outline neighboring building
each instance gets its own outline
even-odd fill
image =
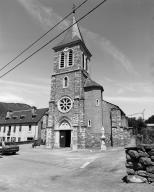
[[[146,127],[149,128],[153,128],[154,130],[154,124],[150,123],[146,124]]]
[[[46,128],[47,116],[48,108],[39,109],[33,108],[26,110],[16,111],[10,112],[12,111],[7,112],[6,116],[0,118],[0,138],[1,140],[10,142],[11,141],[17,142],[24,141],[29,141],[34,139],[38,139],[42,138],[42,140],[45,140],[44,134],[45,126]],[[42,131],[42,135],[41,137],[41,133]]]
[[[129,142],[132,129],[129,129],[128,126],[128,119],[125,114],[118,106],[113,104],[106,101],[103,101],[103,125],[105,129],[105,131],[106,141],[107,145],[116,146],[121,146],[125,145]]]
[[[49,115],[48,122],[46,143],[47,147],[72,147],[70,148],[75,149],[82,148],[80,149],[95,147],[93,148],[99,147],[100,149],[102,132],[103,120],[103,92],[104,90],[102,86],[92,80],[91,79],[88,70],[90,59],[92,55],[86,46],[82,36],[79,28],[75,21],[75,17],[73,15],[73,24],[74,24],[66,34],[62,42],[53,48],[54,52],[54,73],[51,78],[51,92],[49,106]],[[125,126],[123,124],[125,120],[122,119],[121,126]]]

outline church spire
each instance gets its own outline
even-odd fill
[[[65,47],[68,47],[73,46],[77,44],[81,44],[85,50],[88,54],[90,57],[91,55],[91,54],[87,48],[84,42],[81,32],[75,17],[75,6],[73,3],[73,16],[71,25],[72,25],[69,30],[65,32],[65,35],[62,41],[56,45],[53,49],[56,51]]]

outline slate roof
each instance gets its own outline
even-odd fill
[[[115,108],[119,110],[120,110],[123,115],[126,115],[122,109],[118,106],[107,101],[103,100],[103,102],[111,106],[111,108]]]
[[[85,90],[87,88],[93,89],[97,88],[98,90],[98,88],[102,90],[103,91],[104,91],[103,86],[102,86],[89,78],[87,78],[84,86]]]
[[[59,49],[63,48],[67,46],[70,46],[76,44],[81,44],[88,54],[90,57],[91,55],[91,53],[89,51],[86,46],[83,38],[79,27],[78,24],[77,22],[76,24],[76,20],[74,15],[73,17],[73,21],[71,25],[74,24],[71,28],[70,26],[70,30],[69,28],[65,33],[63,40],[60,42],[54,47],[53,48],[55,51]]]
[[[27,110],[15,111],[11,113],[11,117],[9,118],[4,117],[0,118],[0,125],[10,125],[14,124],[14,125],[18,124],[22,125],[23,124],[35,124],[39,122],[40,120],[48,110],[48,108],[43,108],[39,109],[36,109],[35,114],[36,115],[33,115],[32,110],[33,109]]]

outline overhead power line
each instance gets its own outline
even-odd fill
[[[95,10],[99,7],[108,0],[104,0],[101,2],[88,12],[80,18],[74,23],[72,24],[60,33],[45,44],[34,52],[29,56],[20,62],[12,68],[2,75],[0,77],[1,78],[5,76],[16,68],[22,64],[27,60],[30,58],[45,47],[56,39],[64,33],[74,25],[77,23],[78,23],[83,19],[86,17]]]
[[[32,43],[26,48],[22,51],[15,57],[9,62],[1,68],[0,67],[0,71],[1,71],[7,67],[8,66],[14,61],[18,58],[24,53],[28,50],[35,44],[48,34],[50,32],[54,29],[66,19],[73,13],[74,13],[74,11],[78,10],[81,6],[87,2],[89,0],[86,0],[83,2],[78,6],[73,8],[73,10],[65,16],[64,17],[63,19],[62,19],[56,24],[45,33]]]

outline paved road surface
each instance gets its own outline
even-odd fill
[[[20,149],[19,155],[9,156],[4,156],[0,160],[0,192],[51,192],[118,192],[141,192],[145,191],[152,192],[154,191],[154,185],[144,184],[126,184],[121,181],[121,179],[125,174],[125,166],[124,168],[125,157],[124,150],[121,148],[110,150],[103,153],[98,151],[94,152],[87,151],[83,152],[82,151],[74,152],[68,149],[52,150],[42,148],[44,147],[39,147],[33,150],[29,144],[25,146],[21,146]]]

